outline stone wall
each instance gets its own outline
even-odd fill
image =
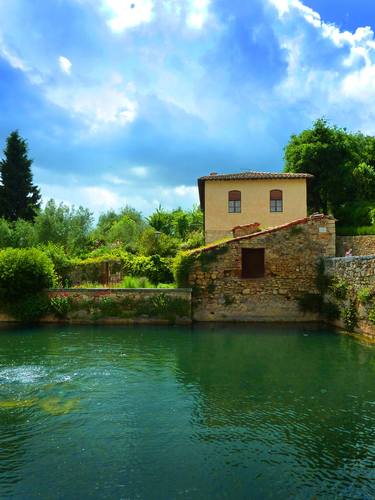
[[[319,320],[315,314],[302,314],[299,309],[297,299],[302,293],[313,291],[315,286],[316,265],[320,257],[335,255],[335,222],[333,218],[321,216],[315,216],[245,237],[233,239],[218,246],[210,246],[204,252],[208,254],[195,262],[189,276],[189,283],[193,288],[193,314],[195,320],[204,321],[308,321]],[[241,277],[241,248],[265,248],[265,276],[261,278],[245,279]]]
[[[357,293],[364,289],[373,290],[375,295],[375,255],[371,256],[364,256],[342,257],[330,258],[324,259],[325,265],[325,271],[327,275],[346,284],[348,289],[347,296],[342,301],[335,298],[332,293],[328,297],[338,303],[341,311],[352,303],[357,312],[358,318],[358,323],[355,329],[358,333],[363,333],[368,336],[375,337],[375,326],[369,319],[370,310],[375,306],[374,298],[372,296],[368,301],[362,302]],[[335,325],[341,328],[345,328],[345,324],[343,320],[335,321]]]
[[[353,256],[375,255],[375,235],[368,235],[364,236],[336,236],[336,255],[340,257],[344,256],[347,249],[351,248]]]
[[[52,307],[51,313],[40,319],[42,323],[66,322],[73,323],[91,323],[132,324],[141,323],[158,324],[171,323],[184,324],[191,323],[191,289],[184,289],[87,289],[52,289],[47,292],[52,303],[54,300],[56,305]],[[15,320],[5,314],[0,314],[0,322],[9,321]]]
[[[260,224],[256,222],[254,223],[239,226],[235,226],[232,230],[232,233],[234,238],[248,235],[260,231]]]

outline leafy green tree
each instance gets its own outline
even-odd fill
[[[19,219],[29,220],[33,220],[40,205],[41,196],[38,187],[34,185],[31,170],[32,160],[28,158],[28,149],[27,142],[21,138],[17,131],[13,131],[7,139],[3,159],[0,163],[0,171],[2,184],[0,187],[0,216],[12,221]]]
[[[311,211],[335,212],[336,208],[346,200],[347,194],[351,186],[351,169],[353,162],[353,146],[355,139],[343,129],[328,124],[327,120],[321,118],[314,122],[312,129],[305,130],[298,135],[293,135],[284,149],[285,172],[308,173],[313,174],[314,178],[309,188],[308,204]]]
[[[67,252],[76,255],[84,253],[88,246],[89,242],[89,236],[93,222],[93,215],[89,210],[82,207],[77,208],[68,206],[61,203],[58,206],[55,201],[51,199],[47,203],[44,209],[36,216],[34,224],[37,242],[41,244],[54,243],[63,246]]]

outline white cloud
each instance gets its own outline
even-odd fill
[[[90,132],[95,133],[103,126],[112,125],[123,126],[134,121],[137,113],[137,103],[128,97],[127,92],[123,91],[124,86],[115,85],[110,82],[107,84],[92,86],[78,85],[50,87],[46,89],[46,96],[50,101],[74,114],[78,115],[86,124]]]
[[[59,56],[58,60],[61,71],[67,74],[70,74],[71,70],[72,64],[70,60],[64,56]]]
[[[341,30],[333,24],[325,22],[317,12],[306,6],[299,0],[268,0],[276,8],[279,15],[279,23],[274,27],[281,48],[285,49],[287,56],[287,75],[276,88],[275,97],[281,97],[284,102],[298,102],[308,103],[308,107],[303,105],[315,117],[323,114],[332,118],[338,116],[340,120],[350,118],[352,125],[367,132],[372,132],[375,126],[371,125],[375,118],[375,42],[373,30],[369,27],[359,27],[353,32]],[[362,103],[363,108],[357,107],[353,116],[353,103]],[[353,120],[358,120],[354,125]]]
[[[190,3],[187,17],[186,22],[189,27],[195,29],[201,29],[205,23],[208,17],[209,11],[210,0],[190,0]]]
[[[26,63],[17,55],[9,49],[1,38],[0,39],[0,57],[7,61],[13,68],[18,69],[24,72],[30,71]]]
[[[102,7],[109,17],[107,23],[111,30],[116,33],[121,33],[127,29],[133,28],[145,23],[149,23],[152,19],[153,15],[153,0],[102,0]]]
[[[101,177],[104,181],[114,185],[125,185],[129,184],[129,181],[128,181],[122,177],[121,177],[117,175],[109,174],[105,174]]]

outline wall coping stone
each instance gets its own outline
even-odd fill
[[[365,260],[373,260],[375,259],[375,255],[368,255],[366,256],[359,256],[329,257],[324,257],[324,261],[329,262],[349,262]]]
[[[112,287],[114,288],[50,288],[46,291],[51,292],[104,292],[102,291],[118,293],[119,292],[130,292],[152,293],[150,292],[169,293],[192,292],[192,288],[118,288]]]

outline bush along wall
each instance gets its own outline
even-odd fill
[[[340,312],[340,320],[335,324],[350,332],[357,332],[375,338],[375,256],[356,257],[325,259],[326,273],[330,281],[330,285],[326,292],[325,297],[335,303]]]
[[[77,322],[89,322],[94,321],[119,323],[191,323],[191,290],[173,289],[164,290],[156,289],[98,289],[50,290],[50,307],[49,311],[52,316],[50,319],[58,318],[62,320]]]
[[[31,322],[36,321],[48,312],[49,308],[49,298],[45,289],[56,285],[57,279],[52,261],[40,250],[34,248],[30,249],[20,249],[8,248],[0,251],[0,307],[1,311],[15,319],[26,322]]]

